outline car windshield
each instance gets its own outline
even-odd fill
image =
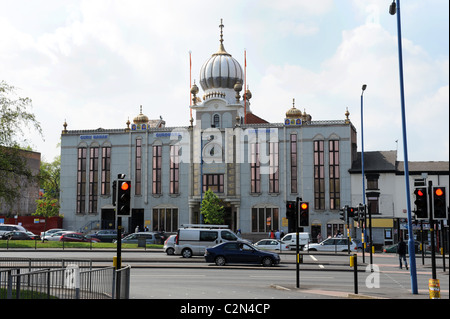
[[[237,238],[234,234],[229,231],[221,231],[221,237],[226,240],[237,240]]]
[[[335,239],[333,238],[329,238],[325,240],[320,244],[327,245],[334,245],[335,243]]]

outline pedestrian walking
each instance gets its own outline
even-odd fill
[[[323,242],[322,241],[323,239],[320,231],[317,236],[317,243]]]
[[[406,257],[407,248],[406,243],[402,240],[404,239],[400,238],[400,242],[398,243],[397,252],[399,259],[400,269],[402,269],[402,258],[404,262],[406,268],[408,271],[408,267]]]
[[[275,233],[275,238],[278,240],[280,240],[281,236],[280,238],[280,232],[278,229]]]

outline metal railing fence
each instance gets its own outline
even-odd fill
[[[86,259],[66,259],[44,258],[38,258],[16,257],[11,258],[9,257],[0,257],[0,269],[9,268],[13,268],[28,269],[28,271],[43,269],[52,269],[65,268],[69,265],[72,264],[76,265],[80,268],[85,269],[92,269],[92,260]]]
[[[16,266],[6,269],[0,259],[0,299],[115,299],[129,299],[130,272],[131,267],[127,266],[117,270],[113,267],[107,267],[96,269],[92,269],[91,265],[83,268],[76,264],[74,259],[69,263],[55,260],[55,264],[64,265],[59,267],[47,268],[41,266],[45,264],[34,264],[34,267],[30,267],[28,262],[27,267],[17,267],[23,260],[16,261]]]

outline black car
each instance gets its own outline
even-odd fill
[[[100,230],[95,233],[89,235],[88,237],[93,238],[99,239],[102,242],[112,242],[117,239],[117,230],[107,229],[109,230]]]
[[[261,264],[264,266],[271,266],[280,263],[280,258],[278,254],[259,250],[253,246],[244,242],[234,241],[232,242],[228,242],[217,245],[211,248],[207,248],[204,255],[206,262],[214,262],[217,266],[222,266],[228,263],[242,263]]]
[[[2,237],[2,239],[13,240],[33,240],[33,238],[25,232],[21,231],[10,231],[12,232],[5,233]]]

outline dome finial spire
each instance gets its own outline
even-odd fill
[[[223,43],[223,30],[224,26],[223,23],[223,19],[221,19],[221,24],[219,26],[220,30],[221,28],[220,35],[220,41],[222,45]]]
[[[221,24],[219,25],[220,31],[220,44],[219,51],[215,54],[217,55],[221,55],[226,54],[224,55],[229,55],[226,51],[223,44],[223,30],[224,26],[223,23],[223,19],[221,19]]]

